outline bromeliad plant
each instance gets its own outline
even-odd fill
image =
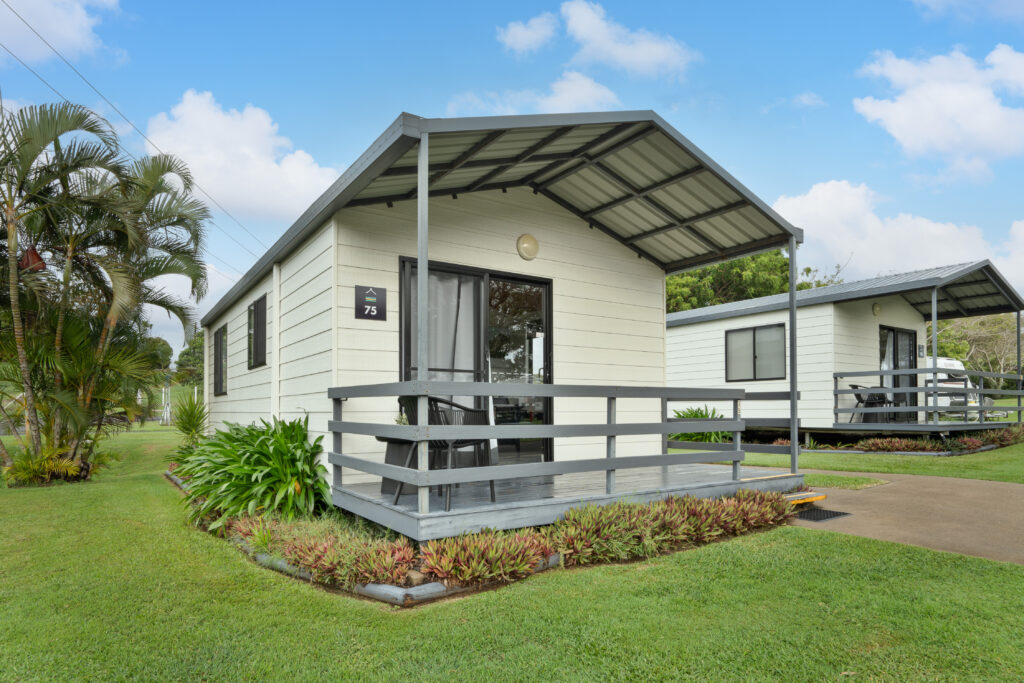
[[[219,430],[212,436],[199,443],[194,450],[183,458],[175,473],[189,482],[186,497],[193,523],[207,523],[211,530],[219,529],[231,517],[272,513],[286,520],[308,515],[328,506],[329,488],[325,480],[326,470],[319,460],[322,436],[308,442],[308,417],[286,422],[275,418],[271,424],[261,419],[261,425],[244,426],[227,422],[227,431]]]

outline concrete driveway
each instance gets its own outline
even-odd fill
[[[818,522],[795,520],[797,526],[827,530],[1015,563],[1024,565],[1024,485],[1010,483],[916,475],[803,470],[826,474],[857,475],[889,480],[888,484],[858,491],[839,489],[816,488],[829,496],[817,506],[827,509],[848,512],[849,516]]]

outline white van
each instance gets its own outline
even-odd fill
[[[979,398],[976,388],[966,374],[964,363],[958,359],[946,357],[937,357],[936,367],[942,370],[935,375],[939,388],[950,388],[949,392],[939,392],[937,399],[937,406],[966,405],[969,411],[972,407],[975,412],[968,412],[969,420],[979,419],[977,411],[980,407]],[[924,387],[932,386],[933,378],[932,374],[924,374]],[[932,368],[932,358],[929,356],[925,358],[924,368]],[[932,397],[928,394],[926,404],[932,405]]]

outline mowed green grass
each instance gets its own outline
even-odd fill
[[[799,465],[801,469],[812,469],[857,472],[915,474],[1009,482],[1024,484],[1024,443],[1009,447],[960,456],[898,455],[878,453],[800,453]],[[786,454],[769,454],[747,453],[744,461],[744,465],[788,468],[790,455]]]
[[[657,678],[831,680],[847,677],[893,679],[1019,679],[1024,677],[1024,636],[1019,617],[1024,611],[1024,567],[790,526],[636,564],[548,572],[504,588],[405,611],[312,587],[255,565],[226,542],[186,526],[179,492],[161,477],[162,455],[175,441],[171,431],[149,428],[117,438],[127,457],[92,483],[0,492],[0,680],[159,679],[246,679],[569,680]]]

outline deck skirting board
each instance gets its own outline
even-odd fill
[[[675,495],[691,495],[710,498],[734,495],[739,489],[752,489],[781,492],[794,488],[803,483],[803,474],[781,474],[772,476],[687,485],[682,485],[616,494],[594,494],[568,498],[553,498],[490,504],[423,514],[392,505],[388,502],[345,488],[332,487],[332,500],[337,506],[395,530],[418,541],[423,541],[466,533],[473,533],[485,528],[510,529],[550,524],[570,509],[590,504],[602,505],[622,500],[633,502],[649,502]]]

